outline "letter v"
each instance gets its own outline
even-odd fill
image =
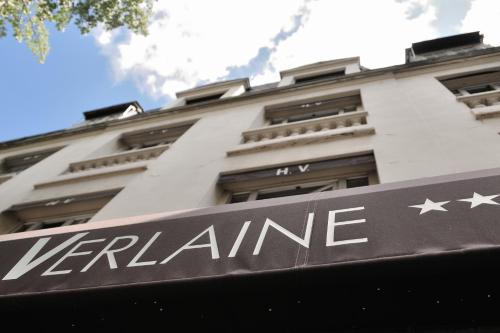
[[[16,279],[20,277],[31,270],[52,257],[88,234],[88,232],[83,233],[79,233],[75,235],[51,250],[34,260],[33,259],[40,251],[51,238],[51,237],[39,239],[33,246],[18,262],[5,276],[2,280],[11,280]]]

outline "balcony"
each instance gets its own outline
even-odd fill
[[[72,173],[96,169],[120,165],[129,163],[149,160],[157,158],[161,154],[170,147],[170,144],[166,144],[162,145],[158,145],[153,147],[134,150],[127,151],[102,157],[71,163],[69,167],[69,172]]]
[[[331,140],[344,137],[359,136],[373,134],[375,131],[373,127],[366,124],[366,118],[368,114],[366,111],[357,111],[331,116],[311,119],[307,120],[268,126],[243,132],[243,143],[235,149],[227,152],[228,156],[236,155],[294,145],[298,145]]]
[[[500,115],[500,89],[495,89],[495,90],[473,94],[458,96],[456,101],[462,102],[469,106],[469,107],[477,120],[488,118]]]

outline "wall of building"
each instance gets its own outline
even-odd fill
[[[385,183],[496,167],[500,167],[500,154],[495,154],[500,138],[500,118],[476,120],[466,105],[458,101],[435,77],[500,66],[500,54],[466,62],[459,62],[410,71],[389,72],[376,76],[289,91],[191,111],[160,115],[150,119],[144,118],[88,133],[55,140],[43,141],[0,151],[0,160],[15,154],[60,146],[64,148],[4,183],[0,185],[0,211],[6,210],[14,204],[123,187],[122,191],[93,218],[92,222],[131,216],[211,206],[224,203],[224,192],[216,185],[220,172],[238,171],[343,156],[373,151],[376,159],[379,181]],[[340,139],[231,156],[226,153],[240,144],[244,130],[265,126],[264,107],[273,104],[332,95],[353,90],[360,90],[364,108],[368,113],[368,125],[375,127],[375,134]],[[173,123],[195,120],[194,125],[165,152],[156,159],[118,167],[116,173],[102,176],[106,168],[94,170],[88,178],[77,180],[64,174],[70,163],[112,153],[118,139],[123,132]],[[0,233],[8,233],[17,222],[3,215],[0,219]],[[147,170],[122,171],[139,166]]]

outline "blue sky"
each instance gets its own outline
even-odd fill
[[[0,80],[0,91],[2,91],[2,109],[0,113],[0,141],[66,128],[82,120],[82,111],[89,110],[130,100],[139,100],[145,108],[152,108],[162,104],[161,99],[156,100],[138,90],[131,80],[115,81],[107,60],[91,36],[82,36],[73,26],[62,33],[51,31],[51,51],[45,63],[40,64],[28,48],[12,38],[0,39],[0,54],[2,73]]]
[[[485,34],[485,42],[500,46],[500,3],[496,0],[283,0],[266,1],[213,0],[217,3],[200,0],[186,0],[166,1],[158,0],[147,37],[136,36],[123,29],[110,33],[97,30],[84,37],[71,25],[64,33],[51,30],[50,40],[51,50],[44,64],[40,64],[27,48],[10,37],[0,39],[2,109],[0,113],[0,141],[8,140],[69,127],[82,120],[82,112],[88,110],[137,99],[146,110],[167,105],[178,91],[209,82],[239,77],[249,77],[254,85],[279,80],[279,71],[313,62],[351,56],[361,56],[361,64],[372,69],[404,62],[404,49],[414,42],[456,33],[479,30]]]

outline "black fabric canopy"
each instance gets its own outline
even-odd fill
[[[498,270],[500,235],[500,169],[361,188],[209,208],[149,222],[40,237],[0,242],[0,310],[13,320],[28,311],[43,322],[46,315],[65,314],[46,327],[151,327],[157,324],[185,325],[185,329],[203,329],[230,331],[257,330],[262,324],[278,331],[375,331],[433,331],[495,330],[499,321],[496,314],[499,305]]]

